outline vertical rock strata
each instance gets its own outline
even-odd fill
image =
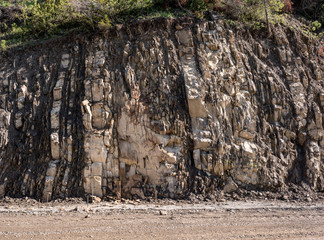
[[[158,19],[118,27],[105,34],[54,41],[22,51],[12,52],[0,57],[0,196],[31,196],[45,199],[92,195],[100,197],[120,194],[128,198],[134,197],[141,198],[157,193],[165,197],[183,197],[189,192],[205,194],[218,188],[228,192],[238,188],[255,189],[273,189],[286,186],[290,182],[297,184],[304,182],[317,191],[324,191],[323,130],[322,115],[324,106],[323,61],[317,54],[316,42],[289,28],[279,27],[275,30],[272,39],[265,39],[244,29],[233,31],[221,19],[213,21],[198,21],[191,19],[163,20]]]

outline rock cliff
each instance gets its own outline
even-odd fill
[[[157,195],[163,197],[183,197],[191,192],[205,194],[219,189],[229,193],[239,188],[276,190],[284,187],[289,183],[299,184],[305,183],[317,191],[324,191],[324,160],[323,117],[324,105],[323,58],[318,53],[318,43],[293,28],[277,26],[271,38],[266,38],[261,31],[253,32],[244,28],[233,30],[222,18],[205,21],[184,18],[180,19],[156,19],[122,25],[108,31],[90,36],[71,36],[18,50],[13,50],[0,56],[0,196],[29,196],[46,199],[91,195],[102,197],[109,195],[121,195],[127,198]]]

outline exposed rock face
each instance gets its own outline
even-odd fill
[[[156,192],[161,196],[172,197],[183,197],[189,192],[206,193],[218,188],[228,192],[241,188],[254,189],[272,189],[283,187],[290,182],[297,183],[306,182],[315,190],[324,191],[323,130],[324,91],[323,80],[323,60],[317,54],[316,42],[288,28],[278,28],[271,39],[254,36],[247,30],[231,31],[222,20],[200,22],[191,19],[167,20],[160,19],[121,27],[101,35],[50,43],[0,57],[0,195],[23,196],[32,196],[45,199],[90,194],[101,197],[121,192],[122,196],[143,198]]]

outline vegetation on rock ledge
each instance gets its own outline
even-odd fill
[[[215,11],[219,14],[227,16],[231,21],[242,22],[258,29],[267,27],[269,32],[270,25],[281,23],[285,20],[285,14],[296,12],[307,17],[312,21],[309,25],[309,31],[318,33],[321,32],[324,20],[324,0],[312,1],[312,4],[306,5],[307,0],[296,0],[296,10],[293,9],[294,3],[290,0],[32,0],[28,1],[14,0],[2,0],[0,3],[0,49],[4,50],[8,47],[12,46],[35,39],[46,38],[69,33],[75,31],[90,31],[108,28],[117,23],[123,23],[129,20],[136,19],[158,17],[172,17],[190,15],[201,18],[203,17],[205,11]]]

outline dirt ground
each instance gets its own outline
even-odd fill
[[[194,204],[186,202],[149,203],[131,202],[122,203],[104,202],[88,205],[84,202],[68,204],[64,203],[58,204],[48,203],[40,204],[36,202],[27,204],[0,204],[0,239],[304,239],[324,239],[324,200],[309,203],[303,202],[271,201],[229,201],[214,203],[210,202]]]

